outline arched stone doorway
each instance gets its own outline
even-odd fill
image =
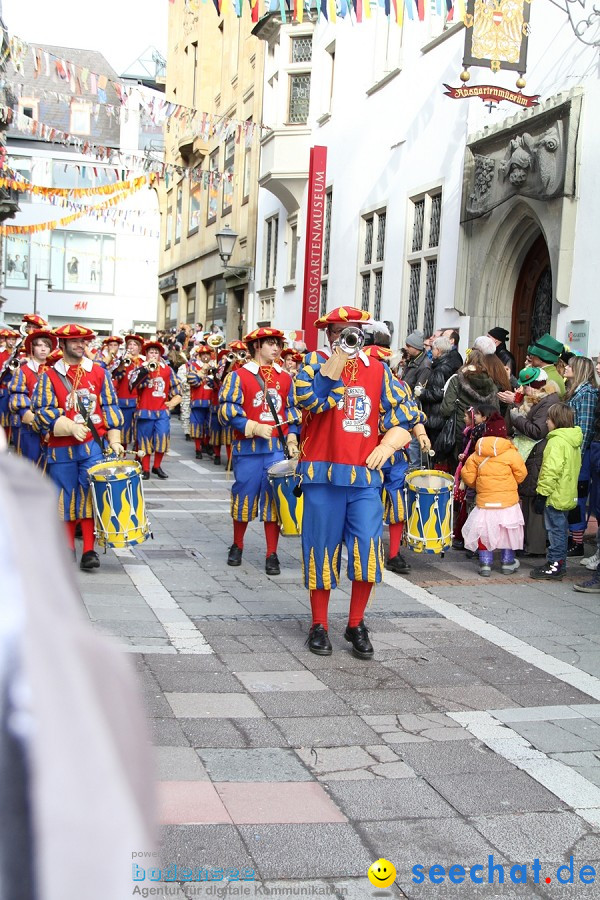
[[[543,235],[539,234],[529,250],[521,266],[513,298],[511,337],[511,349],[516,359],[519,370],[523,365],[528,347],[532,341],[551,330],[553,298],[551,264],[547,245]]]

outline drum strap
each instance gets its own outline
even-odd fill
[[[104,452],[104,441],[100,436],[86,409],[81,402],[80,398],[76,393],[75,395],[77,402],[77,410],[82,417],[86,426],[90,429],[93,439],[98,445],[101,451]],[[67,390],[70,395],[73,391],[73,384],[61,373],[54,369],[55,372]]]
[[[259,373],[255,373],[255,377],[262,390],[270,410],[272,416],[275,422],[279,437],[281,441],[283,450],[285,457],[289,459],[290,457],[282,427],[276,412],[272,398],[262,378]]]

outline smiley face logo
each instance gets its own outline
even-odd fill
[[[372,864],[368,870],[367,875],[369,880],[372,885],[378,888],[384,888],[389,886],[394,882],[396,875],[396,870],[393,864],[386,859],[380,858]]]

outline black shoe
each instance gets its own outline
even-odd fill
[[[585,551],[583,543],[581,544],[570,543],[567,552],[567,558],[582,557],[585,555]]]
[[[272,553],[266,558],[265,567],[265,571],[267,575],[280,575],[280,566],[278,558],[276,553]]]
[[[393,558],[389,558],[385,564],[385,568],[397,574],[404,574],[410,572],[411,566],[402,556],[399,552]]]
[[[152,473],[156,475],[161,479],[168,479],[168,475],[160,466],[158,467],[153,467],[152,469]]]
[[[452,549],[460,551],[462,551],[465,549],[464,542],[461,540],[457,539],[453,539],[452,544]]]
[[[148,480],[150,479],[150,475],[149,471],[143,471],[141,476],[142,480]]]
[[[188,442],[192,440],[191,436],[190,434],[186,434],[185,437],[186,442]]]
[[[305,643],[311,652],[318,655],[328,656],[332,654],[332,646],[326,629],[320,624],[312,625]]]
[[[204,446],[204,450],[207,454],[208,456],[212,457],[214,454],[214,448],[210,444]]]
[[[80,569],[84,571],[90,571],[100,566],[100,562],[98,554],[93,550],[83,553],[80,563]]]
[[[242,559],[242,550],[235,543],[230,546],[227,561],[228,566],[240,566]]]
[[[221,460],[220,456],[215,455],[213,461],[214,465],[216,466],[220,466],[221,464]]]
[[[203,458],[203,454],[201,450],[196,450],[195,457],[198,460],[202,460]]]
[[[562,580],[562,579],[566,573],[566,566],[564,565],[564,561],[558,561],[548,562],[543,566],[530,570],[530,577],[534,579],[557,580]]]
[[[368,636],[368,630],[364,623],[363,619],[358,626],[354,627],[347,626],[344,637],[348,641],[352,643],[352,651],[355,656],[362,659],[368,659],[372,658],[374,654],[374,650]]]

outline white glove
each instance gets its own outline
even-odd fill
[[[73,437],[80,442],[84,442],[89,434],[89,428],[83,423],[78,423],[65,416],[60,416],[54,424],[53,433],[56,437]]]
[[[247,420],[245,428],[245,436],[249,438],[254,437],[258,437],[266,439],[270,439],[271,438],[274,426],[259,423],[253,420]]]
[[[420,384],[418,384],[414,387],[413,394],[416,398],[419,398],[423,392],[424,388],[424,386]]]
[[[117,441],[118,442],[111,442],[109,445],[112,452],[119,457],[125,456],[125,449],[121,443]]]
[[[297,437],[295,434],[288,434],[286,442],[289,455],[291,459],[298,459],[299,455],[299,449]]]
[[[350,358],[347,354],[338,348],[336,348],[333,352],[331,356],[326,362],[322,364],[320,370],[321,374],[335,381],[339,380],[346,364]]]
[[[395,451],[392,446],[381,443],[371,452],[366,461],[366,467],[372,470],[381,469],[385,462],[392,456]]]

